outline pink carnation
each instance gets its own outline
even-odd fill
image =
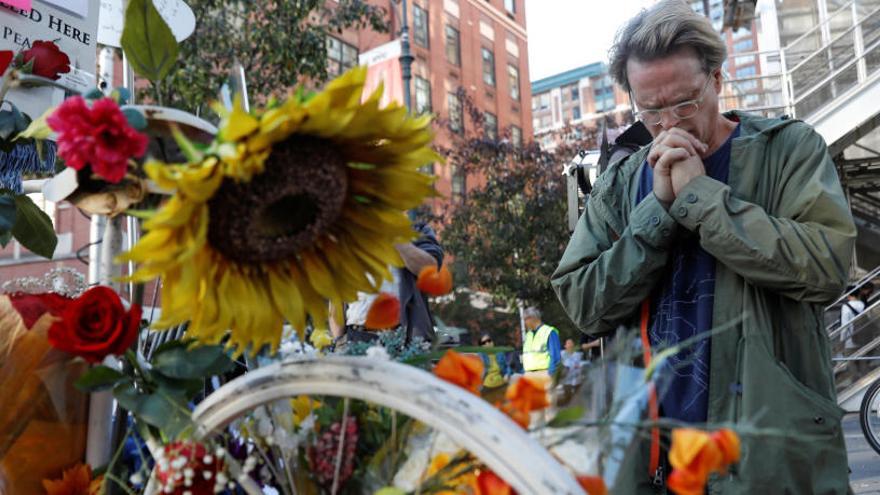
[[[130,158],[144,156],[148,142],[148,137],[131,127],[115,101],[109,98],[103,98],[95,101],[90,109],[82,97],[76,96],[65,100],[47,120],[50,127],[58,133],[58,153],[67,166],[79,170],[90,164],[93,173],[112,183],[120,182],[125,176]]]

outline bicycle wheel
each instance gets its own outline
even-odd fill
[[[859,416],[861,429],[865,438],[871,447],[880,455],[880,379],[873,382],[866,391],[861,403]]]

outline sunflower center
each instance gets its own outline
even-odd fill
[[[297,136],[275,145],[265,164],[264,173],[254,176],[250,182],[239,182],[229,179],[225,180],[209,203],[210,214],[208,239],[212,247],[231,259],[241,263],[259,263],[277,261],[290,258],[298,251],[311,245],[337,220],[344,204],[347,186],[346,160],[327,140],[305,136]]]

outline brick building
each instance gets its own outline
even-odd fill
[[[432,112],[442,121],[447,121],[461,132],[469,132],[461,103],[455,93],[462,87],[483,113],[488,134],[519,143],[532,137],[532,125],[527,40],[525,17],[525,0],[408,0],[411,49],[414,57],[411,90],[414,112]],[[358,55],[396,39],[401,26],[400,3],[389,0],[370,0],[371,4],[382,6],[391,13],[391,29],[389,33],[377,33],[370,31],[348,31],[328,40],[328,55],[333,69],[337,72],[356,65]],[[443,198],[433,201],[441,202],[465,193],[468,179],[444,164],[433,164],[433,171],[438,176],[436,187]],[[446,131],[438,129],[437,145],[447,146],[450,140]]]

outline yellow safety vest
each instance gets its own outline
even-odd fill
[[[543,323],[539,328],[534,331],[527,331],[523,349],[523,365],[525,371],[533,371],[548,370],[551,358],[548,348],[548,340],[551,332],[559,332],[556,328]]]

